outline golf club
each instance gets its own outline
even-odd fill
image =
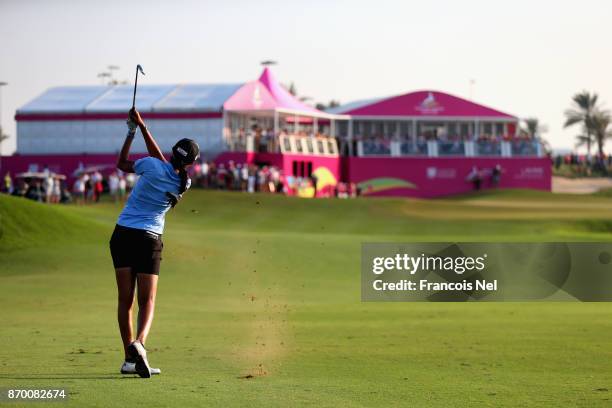
[[[136,68],[136,73],[135,80],[133,97],[133,101],[132,108],[136,107],[135,106],[135,102],[137,87],[138,78],[138,74],[139,72],[143,75],[145,75],[141,65],[139,63]]]

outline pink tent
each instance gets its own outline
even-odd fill
[[[310,116],[325,117],[334,116],[318,110],[298,100],[285,89],[276,79],[270,69],[266,67],[258,79],[247,83],[237,90],[224,104],[224,110],[229,111],[280,111],[295,114],[301,114]]]
[[[341,112],[355,117],[364,116],[388,116],[411,117],[442,117],[485,118],[507,120],[517,120],[517,118],[511,115],[446,93],[435,91],[418,91],[401,95],[374,101],[374,102]]]

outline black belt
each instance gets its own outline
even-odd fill
[[[159,240],[161,237],[161,235],[151,231],[139,229],[137,228],[127,227],[120,225],[117,224],[116,227],[117,229],[126,231],[132,233],[136,233],[141,234],[148,237],[152,239]]]

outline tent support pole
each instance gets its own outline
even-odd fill
[[[273,134],[274,147],[275,151],[275,153],[278,149],[277,141],[278,142],[279,140],[279,114],[277,110],[275,108],[274,113]]]
[[[349,156],[353,156],[353,120],[349,118],[348,123],[348,152]]]
[[[417,150],[417,137],[418,127],[416,119],[413,119],[412,124],[412,136],[413,152],[416,152]]]

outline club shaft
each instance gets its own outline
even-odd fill
[[[133,99],[133,103],[132,108],[136,107],[135,106],[135,102],[137,86],[138,76],[138,66],[136,69],[135,83],[134,86]]]

